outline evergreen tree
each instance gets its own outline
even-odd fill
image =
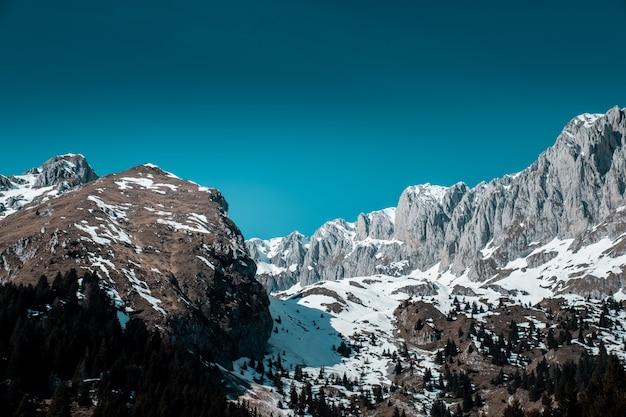
[[[503,413],[503,417],[525,417],[524,409],[521,406],[518,400],[516,398],[515,400],[505,408]]]
[[[71,417],[70,406],[70,397],[69,388],[62,382],[57,388],[54,393],[50,407],[48,409],[46,416],[49,417]]]

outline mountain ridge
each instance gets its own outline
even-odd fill
[[[619,407],[597,413],[598,405],[593,399],[601,374],[611,361],[615,372],[625,376],[624,320],[626,312],[626,202],[624,197],[626,109],[613,108],[605,115],[582,114],[569,122],[552,145],[528,169],[470,187],[461,182],[447,188],[425,185],[407,187],[395,208],[359,215],[354,223],[339,218],[326,223],[310,237],[292,234],[289,239],[251,240],[246,242],[252,257],[259,263],[257,277],[272,294],[271,310],[277,319],[265,359],[277,370],[301,367],[299,372],[285,372],[271,388],[242,358],[234,366],[253,386],[243,398],[267,412],[285,416],[307,412],[315,415],[315,404],[304,407],[307,398],[322,398],[342,410],[338,415],[395,416],[405,415],[434,417],[498,415],[540,416],[569,415],[622,415]],[[281,386],[292,386],[290,393],[280,393]],[[608,402],[625,399],[623,391]]]
[[[322,280],[333,280],[339,277],[364,276],[386,271],[392,275],[405,274],[415,270],[425,271],[438,264],[440,274],[448,270],[457,276],[467,274],[472,280],[485,281],[495,276],[512,260],[529,255],[539,243],[546,244],[554,238],[575,238],[613,214],[625,202],[626,178],[626,150],[622,143],[626,130],[626,111],[615,106],[605,114],[584,114],[574,117],[564,128],[552,147],[541,153],[536,161],[523,171],[484,182],[472,188],[461,182],[448,187],[432,186],[428,184],[407,187],[400,196],[393,220],[380,236],[385,244],[368,242],[363,234],[351,235],[337,225],[343,223],[350,229],[354,224],[341,219],[330,221],[321,226],[310,239],[309,247],[294,244],[293,251],[306,253],[292,264],[301,272],[298,276],[270,268],[256,277],[271,291],[281,291],[298,282],[305,285]],[[251,253],[259,253],[260,240],[248,240],[247,245]],[[487,260],[478,255],[489,245],[492,249]],[[255,258],[259,265],[272,263],[272,258]],[[361,213],[355,223],[369,216]],[[284,250],[291,250],[288,244]]]

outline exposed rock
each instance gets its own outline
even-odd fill
[[[57,156],[45,162],[41,168],[32,168],[22,175],[5,177],[0,175],[0,192],[0,203],[5,209],[0,211],[0,219],[10,215],[30,204],[37,204],[71,190],[75,189],[88,182],[96,180],[98,177],[82,155],[69,154],[62,156]]]
[[[555,251],[542,251],[535,254],[528,256],[526,259],[528,267],[535,268],[546,263],[555,258],[559,253]]]
[[[391,217],[392,209],[359,216],[355,224],[340,219],[327,223],[315,232],[300,267],[299,281],[304,285],[321,280],[330,280],[383,273],[392,275],[417,269],[424,271],[438,264],[440,272],[449,271],[458,276],[465,274],[473,280],[480,282],[512,273],[503,270],[510,261],[527,257],[538,247],[556,239],[575,239],[574,248],[596,242],[608,236],[615,240],[626,231],[626,220],[621,212],[626,204],[626,147],[624,143],[626,132],[626,110],[614,107],[605,114],[584,114],[573,119],[567,124],[553,146],[541,154],[536,162],[521,172],[480,184],[471,189],[462,183],[447,188],[429,185],[408,187],[401,195],[395,213]],[[556,253],[547,252],[531,256],[527,261],[530,268],[552,260]],[[615,246],[611,255],[626,253],[626,241],[620,246]],[[290,276],[290,284],[297,277]]]
[[[259,239],[251,239],[245,242],[248,251],[257,264],[257,278],[269,292],[276,292],[290,287],[298,282],[299,277],[309,242],[305,236],[296,231],[283,238],[266,241]]]
[[[98,179],[97,175],[82,155],[69,154],[67,155],[53,157],[44,163],[41,168],[37,170],[38,176],[34,186],[36,188],[51,186],[60,186],[60,189],[68,189],[78,185],[87,183]]]
[[[6,191],[12,188],[13,188],[13,186],[10,180],[6,177],[2,175],[0,175],[0,191]]]
[[[393,239],[394,231],[395,209],[388,209],[385,211],[377,211],[366,214],[362,213],[358,216],[356,224],[356,233],[355,238],[358,242],[368,238],[376,240],[388,240]]]
[[[396,210],[387,209],[361,216],[361,222],[350,223],[340,219],[328,222],[315,232],[311,239],[300,276],[300,283],[304,285],[316,282],[320,280],[336,280],[345,277],[365,276],[387,271],[392,274],[398,271],[407,272],[407,264],[402,261],[404,243],[394,239],[380,239],[380,237],[388,236],[392,229]]]

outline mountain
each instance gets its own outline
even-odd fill
[[[125,323],[130,316],[140,318],[152,328],[161,329],[173,342],[229,367],[230,361],[241,356],[261,357],[272,326],[268,308],[269,300],[261,285],[254,278],[256,267],[246,250],[241,232],[227,216],[228,205],[219,191],[182,180],[150,164],[135,167],[123,172],[98,178],[81,155],[66,155],[54,158],[20,176],[2,177],[4,209],[0,223],[0,282],[35,285],[42,274],[51,279],[75,267],[79,275],[93,272],[116,304],[121,323]]]
[[[472,187],[459,183],[447,188],[428,184],[407,187],[395,207],[359,215],[354,223],[339,219],[327,222],[308,238],[295,231],[287,237],[246,241],[227,215],[227,203],[219,192],[178,178],[149,163],[98,179],[81,155],[64,155],[20,176],[0,177],[4,210],[0,219],[0,283],[0,372],[0,406],[10,404],[13,415],[37,415],[36,409],[52,414],[65,405],[64,415],[189,415],[426,416],[621,416],[626,402],[626,293],[623,289],[626,260],[626,152],[623,141],[626,130],[626,110],[615,107],[604,114],[583,114],[566,125],[554,144],[524,171]]]
[[[270,308],[275,321],[262,368],[243,358],[236,362],[233,372],[249,382],[251,389],[240,398],[269,415],[451,416],[621,416],[626,402],[626,330],[626,293],[624,289],[626,258],[626,146],[626,109],[614,108],[603,114],[584,114],[569,121],[553,145],[524,171],[472,187],[459,183],[447,188],[428,184],[408,187],[400,197],[397,207],[360,215],[354,223],[339,219],[325,223],[309,238],[295,232],[287,237],[245,242],[258,267],[257,277],[272,294]]]
[[[495,279],[530,269],[539,276],[561,252],[554,250],[554,241],[566,242],[568,256],[573,260],[582,247],[595,243],[613,266],[611,278],[592,290],[610,296],[622,287],[620,256],[624,254],[622,239],[626,184],[626,112],[615,106],[605,114],[585,114],[575,117],[566,125],[553,146],[540,155],[537,161],[521,172],[470,187],[463,183],[442,187],[428,184],[408,187],[400,197],[397,207],[362,215],[353,223],[339,219],[328,222],[318,229],[310,239],[277,238],[270,241],[250,240],[247,245],[259,267],[258,279],[271,291],[281,291],[298,282],[305,285],[320,281],[378,274],[401,275],[417,270],[426,271],[435,268],[438,274],[447,274],[487,285]],[[593,264],[578,264],[567,274],[561,274],[549,284],[556,294],[567,290],[585,294],[591,290],[585,283],[599,278]],[[285,270],[284,253],[298,253]],[[281,252],[263,251],[262,247],[281,247]]]

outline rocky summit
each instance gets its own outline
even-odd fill
[[[298,282],[304,286],[320,281],[378,274],[401,275],[416,271],[452,275],[452,280],[464,278],[487,286],[516,272],[532,279],[539,276],[552,281],[543,283],[557,293],[571,290],[585,295],[590,290],[610,296],[622,287],[620,256],[624,255],[623,231],[626,220],[623,215],[626,202],[626,110],[614,107],[605,114],[583,114],[572,119],[564,128],[553,146],[540,155],[537,161],[523,171],[471,187],[463,183],[442,187],[428,184],[408,187],[400,196],[397,207],[361,215],[353,222],[337,219],[324,224],[309,238],[291,235],[266,241],[251,239],[246,244],[259,266],[258,278],[271,291],[281,291]],[[563,243],[570,259],[584,247],[607,239],[602,249],[615,265],[610,279],[604,282],[601,289],[584,284],[599,278],[591,263],[577,263],[568,273],[547,276],[542,272],[561,252],[553,250],[555,239]]]
[[[258,264],[257,277],[272,294],[270,309],[276,320],[265,358],[282,377],[269,383],[263,381],[263,374],[240,359],[234,369],[254,385],[245,400],[273,415],[412,416],[450,417],[455,416],[622,416],[626,390],[617,387],[626,385],[626,333],[623,326],[626,319],[626,109],[614,107],[605,114],[584,114],[571,119],[551,146],[528,169],[471,187],[461,182],[448,187],[426,184],[406,187],[395,207],[359,215],[354,223],[339,218],[323,224],[310,238],[296,232],[281,238],[247,240],[248,251]],[[289,393],[279,391],[284,386],[292,387]]]
[[[21,176],[2,177],[4,213],[0,223],[0,282],[35,284],[42,274],[51,279],[73,268],[80,273],[94,272],[117,306],[121,323],[132,317],[138,317],[171,337],[172,341],[228,366],[230,360],[243,356],[258,357],[262,355],[272,327],[268,306],[269,300],[263,288],[255,279],[256,265],[248,255],[241,233],[227,215],[228,206],[220,192],[181,179],[150,164],[136,167],[123,172],[98,178],[82,156],[68,155],[49,160],[40,168],[33,169]]]

